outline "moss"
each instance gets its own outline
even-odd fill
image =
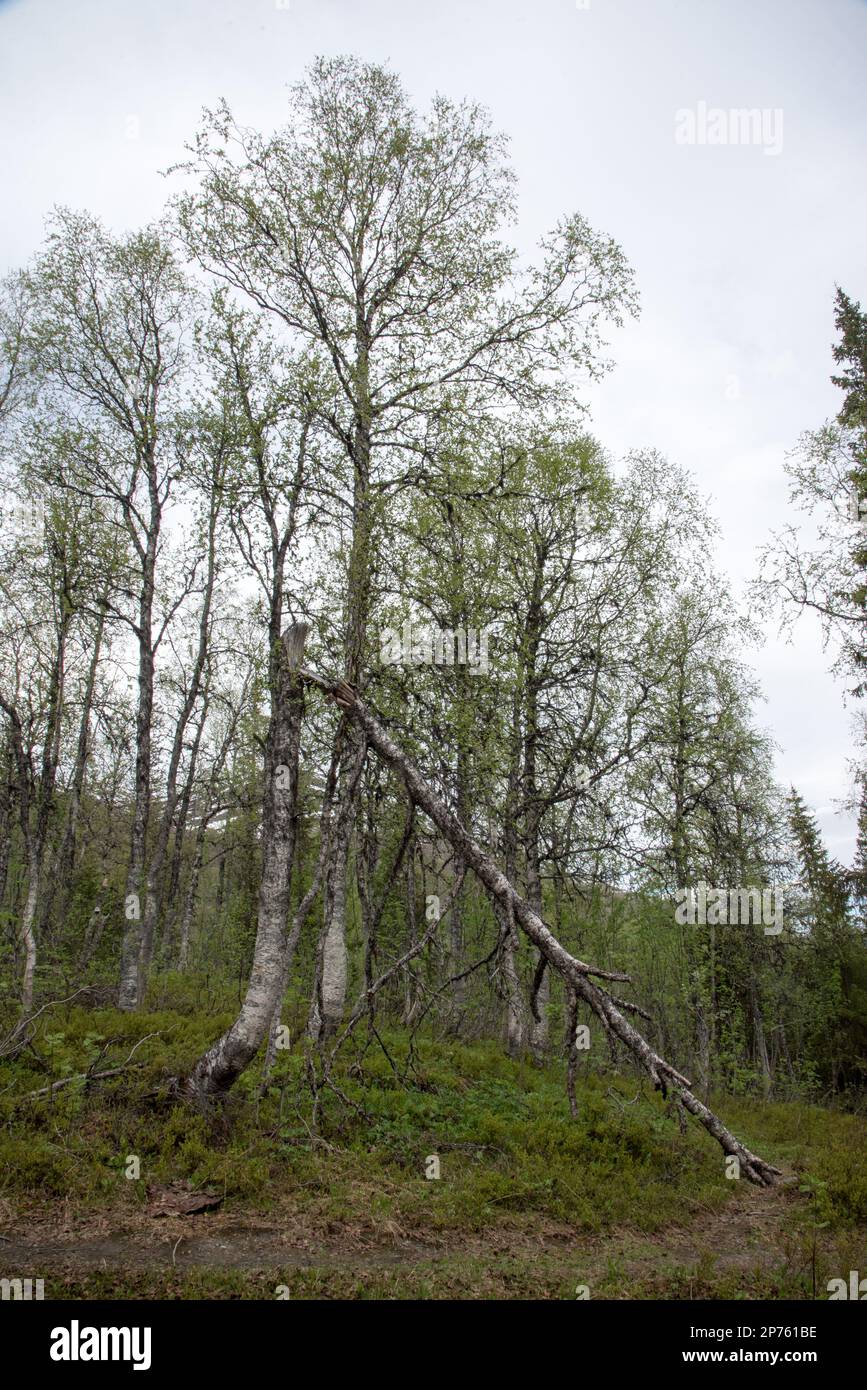
[[[540,1068],[510,1061],[493,1044],[468,1045],[422,1038],[405,1082],[395,1073],[407,1063],[407,1039],[398,1032],[383,1035],[390,1057],[371,1046],[360,1067],[347,1055],[335,1077],[351,1105],[324,1089],[316,1139],[302,1048],[279,1053],[268,1092],[258,1097],[259,1069],[253,1066],[224,1106],[204,1115],[175,1099],[166,1079],[186,1070],[229,1018],[174,1010],[142,1015],[72,1009],[53,1017],[35,1041],[35,1050],[0,1066],[0,1197],[42,1213],[47,1200],[67,1199],[77,1216],[133,1213],[144,1204],[146,1185],[183,1180],[221,1192],[224,1210],[242,1219],[271,1211],[312,1235],[348,1229],[385,1241],[397,1231],[421,1240],[494,1239],[499,1231],[530,1237],[557,1228],[589,1241],[628,1230],[648,1238],[689,1221],[691,1212],[720,1213],[745,1201],[744,1184],[726,1181],[721,1153],[702,1130],[692,1125],[682,1135],[657,1094],[636,1082],[589,1075],[578,1084],[578,1120],[570,1118],[561,1065]],[[686,1265],[631,1274],[629,1297],[706,1296],[792,1297],[815,1277],[816,1243],[826,1249],[834,1233],[857,1232],[867,1220],[867,1137],[856,1117],[804,1105],[718,1096],[718,1112],[751,1147],[798,1175],[785,1211],[792,1244],[786,1276],[760,1268],[750,1277]],[[535,1256],[481,1272],[450,1257],[447,1269],[371,1273],[359,1282],[351,1272],[294,1271],[284,1279],[295,1297],[326,1296],[476,1296],[530,1296],[531,1278],[551,1296],[573,1296],[582,1269],[534,1268]],[[112,1066],[151,1033],[135,1055],[142,1067],[92,1087],[70,1084],[47,1099],[23,1101],[24,1094],[54,1078],[85,1070],[104,1050],[102,1065]],[[189,1297],[274,1297],[252,1274],[184,1276]],[[594,1269],[598,1289],[622,1297],[623,1270]],[[107,1286],[120,1298],[146,1280],[169,1279],[154,1273]],[[127,1158],[140,1158],[140,1180],[126,1179]],[[429,1155],[439,1157],[440,1180],[425,1178]],[[97,1288],[96,1275],[78,1282]]]

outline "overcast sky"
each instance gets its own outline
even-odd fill
[[[270,130],[285,118],[285,90],[315,55],[352,52],[367,60],[392,62],[421,106],[436,92],[481,101],[510,138],[522,196],[518,244],[528,249],[563,213],[576,211],[619,241],[636,271],[642,316],[612,339],[615,369],[590,397],[593,431],[614,455],[650,445],[690,468],[722,526],[722,545],[712,561],[730,574],[737,593],[754,573],[756,548],[791,516],[782,464],[800,434],[838,411],[841,396],[830,383],[834,283],[867,300],[865,260],[867,112],[867,4],[860,0],[476,0],[0,0],[0,131],[5,209],[0,228],[0,265],[4,271],[28,258],[40,242],[44,217],[55,202],[89,209],[119,231],[157,216],[169,190],[159,171],[178,159],[203,107],[225,96],[241,123]],[[751,658],[767,698],[757,715],[780,745],[779,778],[799,787],[819,816],[832,852],[850,858],[854,820],[834,808],[848,792],[846,761],[852,750],[851,719],[815,626],[802,621],[791,646],[770,637]],[[693,111],[699,133],[703,109],[756,108],[767,113],[764,137],[751,144],[678,143],[678,112]]]

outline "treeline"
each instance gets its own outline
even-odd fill
[[[87,214],[59,209],[33,262],[5,282],[0,310],[0,420],[4,492],[0,597],[0,966],[6,1006],[29,1012],[43,999],[87,987],[127,1011],[167,1003],[204,1007],[245,991],[264,912],[281,916],[285,998],[273,1021],[323,1043],[354,1018],[501,1038],[514,1055],[546,1056],[576,1037],[572,1004],[498,901],[488,896],[338,705],[283,683],[282,635],[289,624],[306,623],[305,666],[355,689],[569,952],[632,977],[634,1002],[653,1019],[655,1044],[700,1086],[825,1095],[858,1089],[867,1063],[867,958],[864,941],[866,815],[862,817],[858,874],[831,861],[802,799],[774,785],[771,744],[751,715],[758,692],[739,655],[754,634],[711,565],[715,528],[687,473],[650,450],[615,462],[586,429],[581,384],[604,370],[602,333],[637,308],[631,273],[618,246],[577,216],[564,218],[528,264],[503,239],[516,205],[503,142],[477,107],[440,100],[421,118],[390,71],[345,59],[318,62],[292,96],[291,122],[270,138],[237,126],[225,106],[205,115],[163,222],[117,237]],[[758,922],[678,922],[674,895],[700,882],[724,888],[782,886],[782,931]],[[580,1065],[614,1065],[618,1044],[594,1020]],[[292,784],[290,825],[274,792]]]

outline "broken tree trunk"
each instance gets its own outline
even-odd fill
[[[308,627],[300,622],[286,629],[281,642],[265,754],[262,833],[263,857],[256,941],[248,990],[236,1022],[199,1060],[187,1082],[187,1091],[202,1100],[228,1091],[253,1058],[267,1034],[284,981],[284,961],[287,948],[286,933],[290,885],[296,835],[299,752],[303,709],[303,683],[298,674]]]
[[[479,845],[405,755],[352,687],[341,681],[331,683],[310,672],[301,671],[302,678],[326,692],[364,731],[369,747],[404,780],[410,798],[423,810],[493,897],[511,914],[551,968],[559,973],[574,994],[591,1008],[606,1029],[626,1046],[665,1097],[670,1090],[720,1144],[725,1154],[737,1157],[744,1175],[756,1184],[770,1186],[781,1172],[746,1148],[692,1092],[688,1080],[658,1055],[621,1012],[643,1013],[634,1005],[615,998],[592,978],[628,982],[628,976],[591,967],[568,953],[537,913],[518,893],[491,857]]]

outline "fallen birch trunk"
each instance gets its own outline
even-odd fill
[[[557,971],[577,997],[588,1005],[608,1031],[617,1037],[630,1051],[665,1097],[670,1091],[719,1143],[726,1155],[737,1157],[744,1175],[758,1185],[771,1186],[780,1171],[747,1149],[691,1091],[689,1081],[655,1052],[621,1012],[644,1013],[635,1006],[615,998],[594,980],[629,981],[625,974],[597,969],[570,955],[538,915],[518,893],[491,857],[484,851],[430,786],[352,687],[343,682],[329,682],[304,669],[299,675],[334,699],[364,731],[369,747],[403,779],[410,798],[422,809],[490,893],[517,922],[553,970]]]

